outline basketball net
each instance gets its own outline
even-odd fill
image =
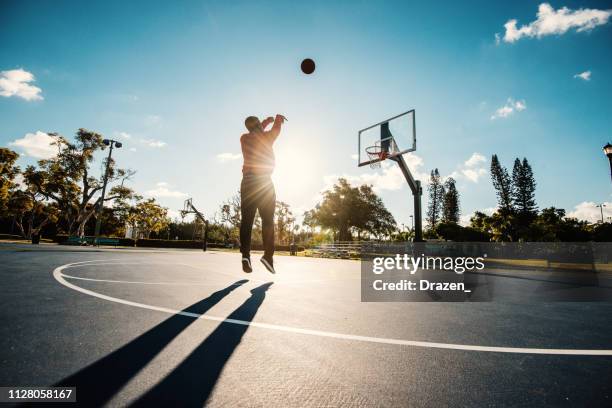
[[[389,153],[383,150],[381,145],[378,142],[376,145],[368,147],[365,149],[370,161],[369,166],[374,169],[382,167],[381,166],[382,161],[389,157]]]

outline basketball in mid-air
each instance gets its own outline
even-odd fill
[[[312,74],[315,70],[315,63],[312,59],[308,58],[307,58],[302,61],[301,65],[301,69],[303,73],[308,74]]]

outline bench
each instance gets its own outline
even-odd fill
[[[116,247],[118,244],[119,246],[119,239],[115,238],[99,237],[96,242],[98,246],[103,245],[112,245]]]
[[[62,244],[67,245],[88,245],[87,238],[76,236],[71,236]]]

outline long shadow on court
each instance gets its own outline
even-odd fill
[[[61,381],[53,386],[74,386],[77,390],[77,399],[80,406],[102,406],[112,398],[121,388],[143,368],[178,335],[197,319],[181,315],[174,315],[117,350]],[[235,289],[248,282],[248,280],[240,280],[231,285],[188,307],[182,311],[199,315],[205,313]]]
[[[248,328],[248,324],[241,324],[221,323],[189,356],[159,383],[137,400],[132,406],[139,407],[164,406],[202,407],[209,397],[225,365],[241,341]],[[227,318],[247,322],[252,321],[265,298],[265,293],[273,282],[269,282],[251,290],[251,296]]]

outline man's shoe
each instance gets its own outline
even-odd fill
[[[276,273],[274,268],[273,265],[273,261],[272,259],[268,259],[265,257],[263,257],[260,259],[262,263],[270,273],[274,274]]]
[[[251,273],[253,271],[252,269],[251,262],[249,258],[242,258],[242,266],[243,272],[247,273]]]

